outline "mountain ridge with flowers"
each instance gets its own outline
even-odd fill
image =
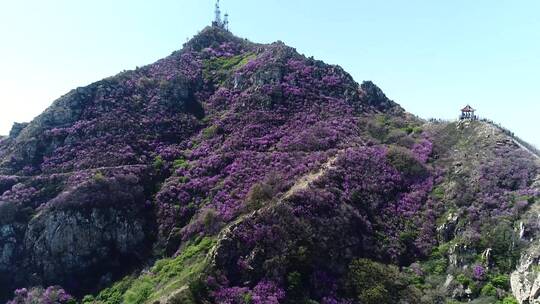
[[[29,124],[16,124],[9,136],[0,141],[0,297],[14,303],[29,303],[33,301],[99,303],[440,303],[447,301],[476,301],[510,303],[532,297],[534,268],[519,260],[523,252],[531,260],[540,255],[531,246],[538,232],[534,217],[539,193],[538,162],[502,129],[482,121],[426,122],[408,113],[370,81],[359,84],[340,67],[305,57],[283,43],[255,44],[216,26],[208,27],[167,58],[133,71],[128,71],[67,93]]]

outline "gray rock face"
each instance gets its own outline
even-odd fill
[[[447,242],[453,238],[454,236],[456,227],[458,223],[459,217],[457,214],[453,213],[449,213],[446,219],[445,223],[444,223],[440,226],[437,228],[438,238],[443,242]]]
[[[26,225],[21,223],[16,222],[15,217],[14,209],[12,204],[4,202],[0,202],[0,300],[11,294],[8,291],[13,288],[16,281],[19,281],[23,274],[28,273],[24,270],[22,258],[24,254],[23,237]]]
[[[540,272],[538,271],[540,263],[540,248],[539,243],[530,247],[528,251],[524,253],[516,270],[511,274],[511,285],[513,294],[520,304],[535,304],[540,303]]]
[[[22,124],[15,124],[12,129],[9,137],[10,141],[4,149],[0,150],[0,172],[8,172],[13,173],[25,166],[32,164],[41,158],[46,151],[53,150],[52,143],[43,138],[44,131],[51,128],[63,126],[74,123],[79,117],[85,105],[92,97],[95,93],[95,85],[88,88],[81,88],[74,90],[55,101],[53,105],[31,122]]]
[[[14,123],[9,135],[10,138],[16,138],[21,132],[28,124],[29,123],[16,123],[18,122]]]
[[[143,219],[135,215],[132,210],[104,209],[93,208],[88,212],[82,212],[74,210],[61,210],[43,213],[30,222],[24,241],[25,248],[29,251],[29,263],[45,282],[58,282],[59,277],[66,286],[73,285],[72,280],[85,276],[89,273],[101,274],[100,269],[113,269],[118,268],[122,259],[136,257],[146,237],[144,231],[145,224]]]
[[[388,98],[387,97],[380,88],[376,86],[372,81],[366,81],[361,84],[360,88],[361,92],[362,100],[369,105],[379,110],[384,111],[388,111],[394,108],[400,108],[396,103]]]
[[[13,289],[31,286],[39,286],[62,285],[78,296],[92,291],[87,288],[101,288],[105,284],[125,273],[133,265],[138,265],[146,256],[150,247],[152,231],[152,213],[145,203],[144,189],[139,186],[140,180],[134,175],[123,175],[116,177],[92,178],[68,188],[41,207],[25,216],[24,202],[0,202],[0,301],[12,294]]]
[[[529,242],[527,249],[523,251],[520,261],[515,270],[511,275],[510,280],[512,292],[520,304],[536,304],[540,303],[540,241],[537,236],[540,230],[540,206],[536,203],[522,218],[519,227],[520,237],[523,238],[529,235],[533,236]],[[535,183],[533,185],[534,188],[539,189],[538,180],[540,176],[537,176]]]
[[[14,264],[17,258],[18,253],[20,253],[22,243],[19,235],[22,228],[20,224],[16,223],[15,218],[15,208],[14,204],[6,202],[0,202],[0,280],[2,282],[1,273],[11,273]]]
[[[12,265],[17,244],[15,229],[14,225],[10,224],[6,225],[0,226],[0,271],[9,271],[10,266]]]

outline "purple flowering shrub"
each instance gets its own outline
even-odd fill
[[[18,183],[19,179],[17,176],[6,176],[0,175],[0,195],[1,195],[8,190],[10,190],[14,185]]]
[[[25,288],[17,289],[14,293],[15,297],[11,300],[6,303],[11,304],[74,304],[76,303],[75,299],[64,290],[60,287],[56,286],[52,286],[45,289],[41,288],[33,288],[29,290]]]
[[[472,294],[472,298],[490,295],[502,296],[511,292],[508,286],[502,286],[495,291],[491,280],[500,275],[504,275],[514,271],[526,242],[527,236],[537,233],[536,224],[531,225],[523,224],[520,231],[517,227],[522,223],[537,223],[526,218],[530,206],[538,200],[538,190],[532,184],[539,172],[533,157],[517,146],[492,125],[484,123],[464,123],[460,124],[450,123],[427,125],[428,131],[423,133],[422,137],[432,142],[430,146],[417,142],[412,149],[413,153],[421,155],[424,147],[431,146],[431,156],[427,158],[427,167],[432,166],[438,173],[434,181],[435,187],[429,199],[431,218],[436,220],[438,228],[437,235],[437,244],[427,261],[423,261],[417,274],[420,279],[428,283],[427,289],[436,289],[432,279],[452,272],[462,287],[474,286],[483,292]],[[450,293],[444,293],[438,296],[451,297]],[[450,251],[455,258],[450,260]],[[424,156],[416,159],[423,160]]]
[[[16,202],[22,204],[26,204],[32,202],[34,199],[38,190],[32,186],[23,184],[24,183],[19,183],[14,186],[9,190],[3,193],[0,200],[7,201]]]
[[[539,172],[536,165],[526,152],[511,146],[498,146],[490,158],[483,158],[472,167],[473,171],[468,171],[467,167],[458,174],[450,174],[447,178],[455,181],[461,187],[454,197],[456,204],[465,210],[466,221],[472,224],[468,226],[471,243],[477,246],[480,252],[492,246],[484,244],[489,247],[478,246],[485,243],[475,241],[475,235],[477,240],[485,234],[489,233],[489,229],[504,220],[514,221],[518,216],[524,212],[531,202],[534,202],[538,195],[537,190],[531,189],[531,184]],[[463,160],[464,166],[468,166],[467,160]]]
[[[259,214],[245,219],[233,229],[230,236],[234,242],[243,245],[228,247],[232,252],[223,253],[223,257],[218,262],[218,269],[222,269],[227,279],[223,290],[242,290],[251,286],[243,286],[241,282],[256,282],[263,279],[263,274],[271,273],[275,275],[272,279],[277,282],[284,282],[288,274],[295,271],[305,278],[317,275],[317,279],[305,283],[313,298],[322,299],[336,297],[340,284],[338,279],[344,276],[343,268],[350,262],[353,256],[368,256],[374,259],[407,265],[411,261],[425,255],[433,245],[434,233],[434,222],[426,221],[430,216],[428,197],[433,185],[432,178],[428,176],[410,178],[391,164],[386,147],[378,146],[346,149],[338,157],[334,165],[307,189],[294,194],[281,204]],[[322,282],[321,271],[327,279],[326,289],[322,292],[316,286]],[[341,235],[348,235],[345,240]]]
[[[217,89],[204,105],[209,127],[202,130],[186,145],[190,152],[183,155],[190,164],[190,168],[179,168],[157,195],[158,211],[161,236],[169,239],[172,231],[178,237],[177,231],[196,219],[187,229],[182,229],[181,238],[185,239],[200,231],[200,223],[195,215],[202,206],[216,210],[219,218],[226,222],[238,216],[245,208],[247,195],[252,186],[263,181],[271,174],[277,174],[291,186],[290,181],[315,170],[332,154],[348,145],[362,142],[358,128],[358,119],[355,115],[355,109],[350,104],[354,96],[347,100],[333,97],[334,93],[322,84],[324,76],[336,74],[345,81],[351,81],[339,68],[325,66],[299,56],[290,49],[278,44],[270,47],[235,72],[236,88],[227,86]],[[282,84],[299,85],[311,94],[298,96],[281,89]],[[260,81],[265,83],[261,86],[255,85]]]
[[[212,295],[216,303],[223,304],[242,304],[246,303],[259,304],[279,304],[285,297],[285,291],[274,282],[270,281],[260,281],[253,289],[236,287],[228,288],[221,288],[220,290],[216,291]]]
[[[412,148],[412,152],[419,162],[426,163],[428,160],[433,151],[433,143],[426,138],[424,138],[419,142],[415,143]]]
[[[484,266],[480,265],[474,265],[472,269],[472,274],[474,279],[479,281],[485,279],[486,273]]]
[[[299,252],[290,252],[292,247],[278,248],[275,243],[305,244],[302,248],[309,252],[328,252],[312,256],[316,265],[331,260],[326,271],[334,288],[321,293],[313,291],[317,298],[332,303],[340,301],[336,296],[339,274],[334,272],[332,265],[344,265],[350,258],[338,248],[348,248],[358,254],[367,248],[379,259],[404,262],[429,250],[433,240],[432,227],[420,218],[433,182],[425,175],[409,176],[388,161],[388,153],[385,147],[354,150],[346,147],[365,145],[365,140],[357,111],[374,111],[379,104],[373,102],[372,106],[360,105],[374,89],[366,85],[364,92],[338,67],[329,67],[299,56],[288,48],[276,43],[230,73],[205,78],[208,82],[218,81],[221,85],[204,102],[206,126],[186,144],[187,151],[178,156],[184,165],[177,167],[156,196],[160,234],[164,246],[172,253],[181,242],[197,235],[214,234],[217,227],[234,219],[250,208],[247,204],[258,203],[255,209],[272,205],[300,177],[319,170],[328,159],[344,151],[345,157],[338,157],[338,164],[313,189],[295,194],[289,199],[291,206],[278,206],[279,217],[244,220],[234,233],[240,242],[247,245],[240,257],[224,261],[223,269],[228,272],[227,279],[215,288],[214,297],[218,303],[235,303],[248,298],[256,300],[257,283],[244,287],[240,282],[264,282],[262,272],[277,269],[283,274],[274,278],[276,282],[283,282],[288,265]],[[422,168],[430,153],[429,140],[420,141],[409,161]],[[265,257],[278,256],[283,259],[257,266],[247,255],[254,247],[265,248]],[[317,248],[320,235],[337,241],[326,248]],[[284,181],[278,186],[264,192],[273,175]],[[215,51],[206,54],[236,59],[239,54]],[[339,238],[342,234],[359,235],[342,243]],[[210,63],[223,66],[230,62],[222,59]],[[384,215],[372,218],[379,207],[384,209]],[[384,97],[379,96],[389,107],[394,105]],[[320,280],[313,279],[311,286],[318,286]],[[344,185],[340,182],[344,175],[349,179]],[[325,189],[340,189],[339,195]],[[257,198],[253,193],[254,189],[261,189]]]
[[[47,111],[26,127],[27,131],[12,148],[4,146],[0,155],[5,153],[11,158],[9,165],[11,169],[27,167],[33,172],[65,172],[82,169],[150,163],[158,150],[162,150],[172,145],[180,145],[201,128],[201,118],[205,115],[201,103],[213,94],[213,88],[206,84],[202,76],[203,62],[212,58],[249,53],[252,44],[229,36],[221,37],[222,44],[214,45],[213,35],[222,35],[213,31],[206,31],[195,39],[183,50],[153,64],[133,71],[129,71],[73,91],[60,99]],[[17,147],[22,144],[37,146],[32,156]],[[56,113],[61,111],[65,112],[64,117]]]

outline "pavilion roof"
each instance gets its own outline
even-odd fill
[[[474,109],[469,105],[468,105],[460,111],[465,112],[473,112],[477,110]]]

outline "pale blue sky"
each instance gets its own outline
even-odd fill
[[[231,30],[236,34],[256,42],[270,42],[281,40],[305,54],[345,68],[357,81],[372,80],[407,110],[422,117],[456,118],[462,105],[469,103],[479,110],[479,114],[500,122],[528,141],[540,147],[539,122],[540,115],[540,1],[534,0],[399,0],[372,1],[354,0],[317,1],[311,0],[222,0],[222,6],[231,16]],[[45,109],[53,100],[77,86],[82,86],[124,70],[151,63],[171,53],[211,21],[213,13],[213,0],[0,0],[0,134],[7,133],[13,121],[27,121]]]

